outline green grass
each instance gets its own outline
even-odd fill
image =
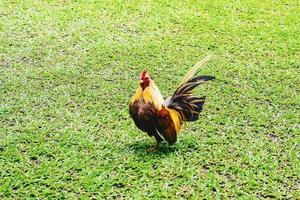
[[[0,197],[17,199],[24,198],[126,198],[193,198],[222,199],[226,198],[243,199],[268,198],[295,199],[300,198],[300,132],[300,77],[300,1],[167,1],[71,1],[5,0],[0,3]],[[200,120],[195,123],[187,123],[176,144],[170,147],[164,142],[160,152],[152,152],[147,150],[155,144],[154,138],[150,138],[135,127],[128,113],[128,102],[136,89],[140,72],[146,67],[165,96],[171,95],[181,78],[190,67],[210,53],[214,53],[214,60],[201,70],[202,74],[217,76],[217,80],[202,86],[197,90],[198,95],[207,95],[207,101]]]

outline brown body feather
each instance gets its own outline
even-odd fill
[[[146,103],[144,100],[135,102],[129,106],[129,112],[136,126],[143,131],[148,133],[149,137],[154,136],[159,143],[163,138],[170,144],[176,143],[177,138],[177,133],[180,131],[176,129],[176,124],[174,123],[174,119],[172,119],[169,109],[164,107],[160,110],[156,109],[151,103]],[[182,121],[179,122],[182,123]]]
[[[151,103],[140,100],[142,101],[137,101],[131,104],[129,108],[129,112],[136,126],[143,131],[148,133],[149,136],[153,136],[157,139],[162,140],[162,139],[157,132],[156,128],[157,124],[157,120],[158,112]]]

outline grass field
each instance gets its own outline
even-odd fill
[[[183,1],[179,0],[149,1],[63,1],[5,0],[0,3],[0,197],[17,199],[26,198],[75,198],[142,199],[147,198],[160,199],[168,197],[172,199],[214,199],[239,198],[244,199],[267,198],[300,199],[300,94],[300,1]],[[209,53],[214,53],[214,59],[201,70],[201,74],[214,75],[218,79],[198,88],[197,94],[207,96],[207,101],[199,122],[186,124],[176,144],[169,147],[165,142],[159,152],[148,151],[156,141],[137,129],[128,115],[128,102],[138,86],[139,73],[146,67],[165,96],[171,95],[186,71]]]

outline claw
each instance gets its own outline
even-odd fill
[[[158,151],[159,150],[159,146],[161,142],[162,141],[157,141],[156,145],[153,147],[149,149],[152,151]]]

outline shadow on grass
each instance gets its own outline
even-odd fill
[[[155,158],[162,158],[174,155],[175,153],[178,157],[192,151],[196,151],[200,150],[200,146],[199,145],[195,140],[183,139],[178,142],[172,145],[170,145],[165,141],[162,142],[158,150],[153,150],[154,145],[155,147],[155,142],[151,142],[151,143],[147,140],[141,140],[126,144],[125,147],[126,150],[131,152],[137,156],[145,158],[150,158],[148,157]]]
[[[169,146],[166,142],[162,142],[157,150],[154,150],[153,148],[155,145],[155,143],[151,143],[144,141],[136,141],[132,143],[131,143],[125,146],[129,149],[135,153],[139,153],[138,154],[142,153],[155,154],[153,155],[160,154],[168,154],[174,152],[176,149],[174,145]]]

